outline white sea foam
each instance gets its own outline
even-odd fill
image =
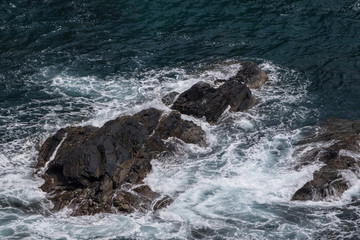
[[[47,170],[49,166],[50,163],[55,159],[58,149],[60,148],[67,136],[67,133],[66,133],[54,151],[47,162],[45,163],[44,167],[40,169],[39,173],[40,175],[44,174]]]
[[[297,171],[292,169],[297,160],[293,156],[295,143],[302,138],[303,131],[317,131],[303,123],[318,113],[302,104],[309,100],[306,89],[309,83],[300,73],[266,61],[259,65],[268,73],[269,81],[259,90],[252,90],[258,104],[247,112],[233,113],[226,111],[218,125],[211,125],[201,119],[183,115],[184,119],[193,121],[206,131],[208,142],[207,148],[184,144],[179,153],[171,157],[152,160],[153,170],[144,181],[155,191],[173,197],[175,201],[168,207],[155,213],[124,215],[100,214],[93,216],[69,217],[69,209],[47,215],[43,213],[49,206],[44,193],[38,188],[44,181],[32,175],[36,156],[35,146],[60,128],[69,125],[90,125],[100,126],[109,120],[122,115],[135,113],[145,108],[154,107],[170,112],[171,110],[161,102],[160,97],[171,91],[182,92],[200,80],[211,83],[215,79],[226,79],[235,74],[241,66],[233,60],[215,64],[209,68],[200,65],[198,71],[189,72],[180,68],[154,70],[134,73],[131,77],[115,76],[104,79],[93,77],[72,77],[65,73],[51,76],[48,69],[44,69],[44,82],[40,82],[45,92],[54,98],[37,100],[37,104],[20,106],[18,113],[22,114],[32,110],[39,114],[35,121],[28,124],[17,122],[10,124],[8,134],[18,134],[35,126],[40,132],[23,139],[11,141],[0,145],[0,199],[8,199],[8,203],[0,202],[10,212],[2,212],[1,219],[8,217],[18,208],[17,204],[21,203],[25,213],[35,212],[31,214],[18,215],[15,220],[10,220],[0,228],[0,234],[7,231],[10,239],[18,233],[27,234],[36,238],[79,239],[114,239],[121,237],[140,239],[191,239],[197,237],[231,239],[307,239],[318,233],[320,228],[332,229],[341,225],[343,220],[338,214],[342,210],[332,210],[349,204],[359,192],[360,183],[357,177],[345,171],[342,175],[354,185],[337,202],[290,202],[292,194],[312,177],[312,173],[321,167],[316,164],[306,166]],[[353,153],[343,152],[344,155]]]
[[[293,193],[305,183],[312,179],[313,172],[319,169],[321,165],[315,164],[304,167],[299,171],[288,169],[297,161],[293,156],[294,149],[293,145],[301,136],[301,129],[291,129],[309,114],[311,110],[301,106],[295,110],[293,105],[297,105],[306,98],[306,80],[302,79],[302,84],[298,83],[297,72],[283,69],[270,63],[260,65],[268,72],[270,80],[261,90],[255,91],[254,95],[258,98],[258,105],[247,113],[228,114],[233,115],[233,123],[231,127],[223,125],[211,128],[212,135],[218,137],[216,144],[211,147],[219,149],[216,153],[197,159],[192,159],[190,163],[188,157],[179,157],[184,161],[181,165],[179,161],[166,163],[154,161],[152,173],[147,177],[146,181],[154,190],[174,196],[178,196],[175,201],[161,216],[167,219],[178,219],[186,222],[190,222],[196,226],[216,228],[211,221],[218,222],[214,219],[231,219],[230,214],[238,215],[234,221],[239,221],[242,215],[257,215],[253,205],[284,204],[291,208],[291,206],[336,206],[349,203],[342,198],[340,202],[325,203],[293,203],[289,202]],[[302,230],[288,223],[286,228],[282,227],[280,231],[287,231]],[[350,176],[354,186],[359,182],[358,178]],[[277,216],[267,216],[262,212],[258,212],[263,217],[273,218]],[[299,236],[310,236],[305,232],[299,232]],[[296,78],[285,81],[290,77]]]
[[[359,11],[360,9],[360,1],[356,1],[353,5],[352,7],[355,11]]]

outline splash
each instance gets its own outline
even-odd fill
[[[9,135],[21,132],[26,137],[1,144],[0,197],[0,203],[4,210],[0,212],[1,236],[9,239],[22,237],[80,239],[96,238],[107,239],[127,238],[144,239],[185,239],[208,238],[237,239],[241,238],[272,239],[306,239],[318,236],[334,229],[342,236],[345,226],[355,227],[359,220],[351,222],[343,215],[349,205],[357,208],[352,196],[358,195],[359,182],[351,175],[343,174],[355,184],[340,200],[330,203],[290,203],[291,195],[310,178],[320,165],[310,165],[298,171],[292,169],[297,160],[293,158],[296,142],[304,138],[305,132],[317,131],[306,123],[317,117],[317,112],[307,106],[311,100],[307,93],[309,82],[302,74],[267,61],[261,60],[260,67],[268,73],[269,81],[259,90],[253,90],[256,105],[247,112],[234,113],[227,111],[222,115],[218,125],[211,125],[203,120],[184,115],[183,118],[192,120],[207,132],[209,146],[202,148],[186,144],[176,156],[154,159],[153,170],[144,181],[155,191],[174,197],[175,201],[168,208],[152,213],[136,213],[126,216],[103,214],[93,216],[71,217],[66,209],[56,213],[48,213],[51,206],[39,188],[43,181],[32,174],[37,152],[35,147],[61,127],[69,125],[89,125],[100,126],[105,122],[121,115],[132,114],[150,106],[170,111],[160,100],[162,96],[171,91],[183,91],[200,80],[213,84],[213,79],[226,79],[234,75],[241,66],[237,61],[229,60],[209,67],[199,66],[197,71],[190,72],[181,68],[163,69],[138,72],[128,78],[120,75],[101,79],[92,76],[84,77],[73,77],[63,73],[47,78],[42,82],[42,90],[53,98],[40,100],[34,105],[26,103],[19,108],[31,107],[36,119],[28,123],[9,124],[10,128],[4,132]],[[26,111],[14,112],[13,118],[17,118]],[[27,130],[35,128],[35,132],[28,134]],[[358,211],[353,217],[359,216]]]

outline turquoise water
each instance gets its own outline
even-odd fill
[[[5,0],[0,2],[0,239],[360,239],[360,181],[355,177],[352,188],[341,198],[319,203],[295,203],[290,201],[291,196],[320,167],[314,164],[296,172],[292,167],[297,162],[291,155],[296,149],[295,143],[316,129],[316,124],[329,117],[360,119],[359,95],[360,89],[360,1],[147,1],[100,0],[92,1],[61,1],[53,0],[35,1]],[[210,146],[203,148],[188,145],[179,150],[179,155],[169,159],[157,159],[153,161],[153,172],[145,179],[153,190],[173,196],[175,200],[173,204],[160,212],[125,216],[106,214],[70,218],[68,210],[56,213],[49,212],[51,205],[40,188],[42,180],[33,174],[38,146],[49,136],[65,125],[99,125],[120,115],[131,114],[152,105],[170,112],[160,101],[161,96],[170,91],[183,91],[198,81],[209,81],[219,78],[227,78],[234,74],[244,59],[254,61],[269,74],[269,80],[262,89],[253,92],[257,102],[255,107],[244,113],[223,113],[221,125],[208,125],[204,120],[183,116],[194,121],[206,130]]]

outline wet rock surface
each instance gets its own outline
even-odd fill
[[[249,108],[253,103],[253,98],[249,87],[258,88],[267,80],[266,74],[252,62],[244,62],[236,75],[227,80],[218,80],[221,85],[216,88],[205,82],[199,82],[183,93],[171,92],[162,98],[163,103],[175,110],[167,114],[154,108],[144,110],[132,116],[123,116],[107,122],[100,128],[90,126],[78,127],[69,127],[61,129],[55,134],[47,139],[41,147],[38,155],[37,172],[46,182],[40,188],[48,193],[48,197],[54,204],[53,210],[59,210],[67,206],[73,210],[72,215],[87,215],[101,212],[118,213],[129,213],[136,211],[159,210],[172,202],[171,197],[156,193],[143,183],[143,180],[151,170],[150,161],[161,154],[171,153],[176,150],[176,144],[188,143],[206,146],[205,132],[193,122],[181,119],[181,113],[192,115],[199,118],[205,117],[208,122],[215,123],[224,111],[228,108],[232,111],[243,111]]]
[[[203,82],[199,82],[194,85],[188,90],[179,95],[179,96],[172,106],[172,109],[178,110],[181,113],[194,116],[198,118],[205,117],[208,122],[216,122],[220,115],[224,112],[228,105],[229,100],[223,95],[221,91],[210,86],[210,84]]]
[[[247,85],[249,88],[253,89],[257,89],[261,87],[268,79],[268,78],[265,72],[258,67],[254,62],[242,62],[241,65],[242,67],[235,76],[230,78],[229,80],[240,82]]]
[[[174,148],[172,142],[164,140],[175,138],[187,143],[197,144],[202,146],[206,143],[205,134],[202,129],[192,122],[181,119],[180,114],[174,111],[167,115],[157,109],[151,108],[142,111],[132,116],[125,116],[109,121],[99,128],[89,126],[83,127],[70,127],[61,129],[53,136],[47,139],[40,149],[37,166],[39,173],[46,181],[41,188],[48,193],[48,198],[54,203],[54,210],[59,210],[66,206],[74,210],[72,215],[84,215],[102,212],[120,212],[129,213],[135,210],[143,211],[163,207],[171,202],[171,198],[156,193],[141,182],[151,169],[150,161],[159,154],[163,152],[171,152]]]
[[[172,105],[176,98],[179,94],[178,92],[174,91],[172,92],[171,92],[167,94],[161,99],[163,103],[167,106],[168,106]]]
[[[360,147],[360,122],[341,119],[331,119],[322,124],[320,133],[308,140],[299,143],[305,146],[301,149],[302,153],[299,159],[300,164],[297,168],[317,162],[322,164],[322,167],[313,173],[313,179],[309,181],[294,193],[291,200],[298,200],[303,201],[308,200],[317,201],[330,199],[336,197],[340,197],[352,185],[348,178],[360,178],[360,164],[357,158]],[[307,145],[310,150],[305,150]]]
[[[189,89],[178,96],[171,108],[185,114],[194,116],[198,118],[205,117],[209,123],[216,123],[218,119],[225,110],[230,106],[230,111],[236,112],[239,111],[243,111],[249,108],[253,105],[254,101],[252,94],[249,88],[260,88],[267,80],[267,74],[252,62],[241,62],[242,67],[236,75],[227,80],[216,80],[215,83],[222,83],[218,88],[212,87],[209,83],[201,82],[196,83]]]

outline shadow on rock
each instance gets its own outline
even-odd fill
[[[317,201],[324,200],[335,197],[340,197],[345,191],[351,187],[351,183],[346,176],[351,175],[359,179],[360,175],[360,167],[355,155],[360,149],[360,122],[340,119],[330,119],[321,125],[321,132],[311,139],[302,142],[299,144],[305,146],[313,145],[317,146],[300,154],[299,160],[300,164],[296,168],[301,168],[302,166],[318,162],[322,164],[321,168],[313,173],[313,179],[309,181],[302,187],[296,191],[291,200],[298,200],[302,201],[309,200]]]
[[[216,123],[221,114],[230,106],[230,111],[237,112],[247,110],[254,104],[254,100],[250,88],[258,88],[262,86],[268,78],[265,72],[262,70],[252,62],[241,62],[241,68],[236,75],[227,80],[216,80],[215,83],[223,83],[218,88],[212,87],[209,83],[201,82],[195,83],[190,89],[180,94],[176,99],[176,92],[173,92],[167,95],[163,98],[163,102],[169,106],[173,102],[171,108],[177,110],[181,113],[194,116],[198,118],[205,117],[209,123]]]
[[[205,117],[208,122],[215,123],[224,111],[228,108],[232,111],[243,111],[249,108],[253,103],[253,98],[249,88],[259,88],[267,79],[266,74],[252,62],[244,62],[236,75],[227,80],[216,80],[222,83],[217,89],[204,82],[199,82],[183,93],[171,92],[161,100],[175,110],[167,114],[154,108],[144,110],[132,116],[124,116],[107,122],[100,128],[90,126],[80,127],[68,127],[60,130],[55,134],[47,139],[40,149],[36,168],[38,174],[46,181],[40,188],[48,193],[48,197],[54,204],[53,210],[59,210],[65,207],[73,209],[72,215],[85,215],[103,212],[116,213],[130,213],[136,210],[140,211],[157,210],[165,207],[172,202],[171,198],[152,191],[148,186],[144,185],[143,180],[151,170],[150,161],[161,154],[172,153],[180,141],[205,147],[206,141],[204,131],[192,122],[182,119],[180,113],[191,115],[199,118]]]
[[[48,193],[48,198],[54,203],[54,210],[59,210],[66,206],[70,207],[73,211],[72,215],[85,215],[103,212],[116,212],[131,213],[136,209],[141,211],[161,209],[171,202],[171,198],[154,192],[141,182],[151,170],[150,161],[161,153],[172,151],[174,142],[165,140],[176,137],[186,143],[191,143],[206,146],[205,134],[201,128],[192,122],[181,119],[180,113],[174,111],[166,115],[153,107],[142,111],[132,116],[125,116],[109,121],[99,128],[89,126],[83,127],[70,127],[59,130],[55,135],[48,138],[42,146],[39,153],[37,166],[39,175],[44,178],[45,182],[41,188]]]

